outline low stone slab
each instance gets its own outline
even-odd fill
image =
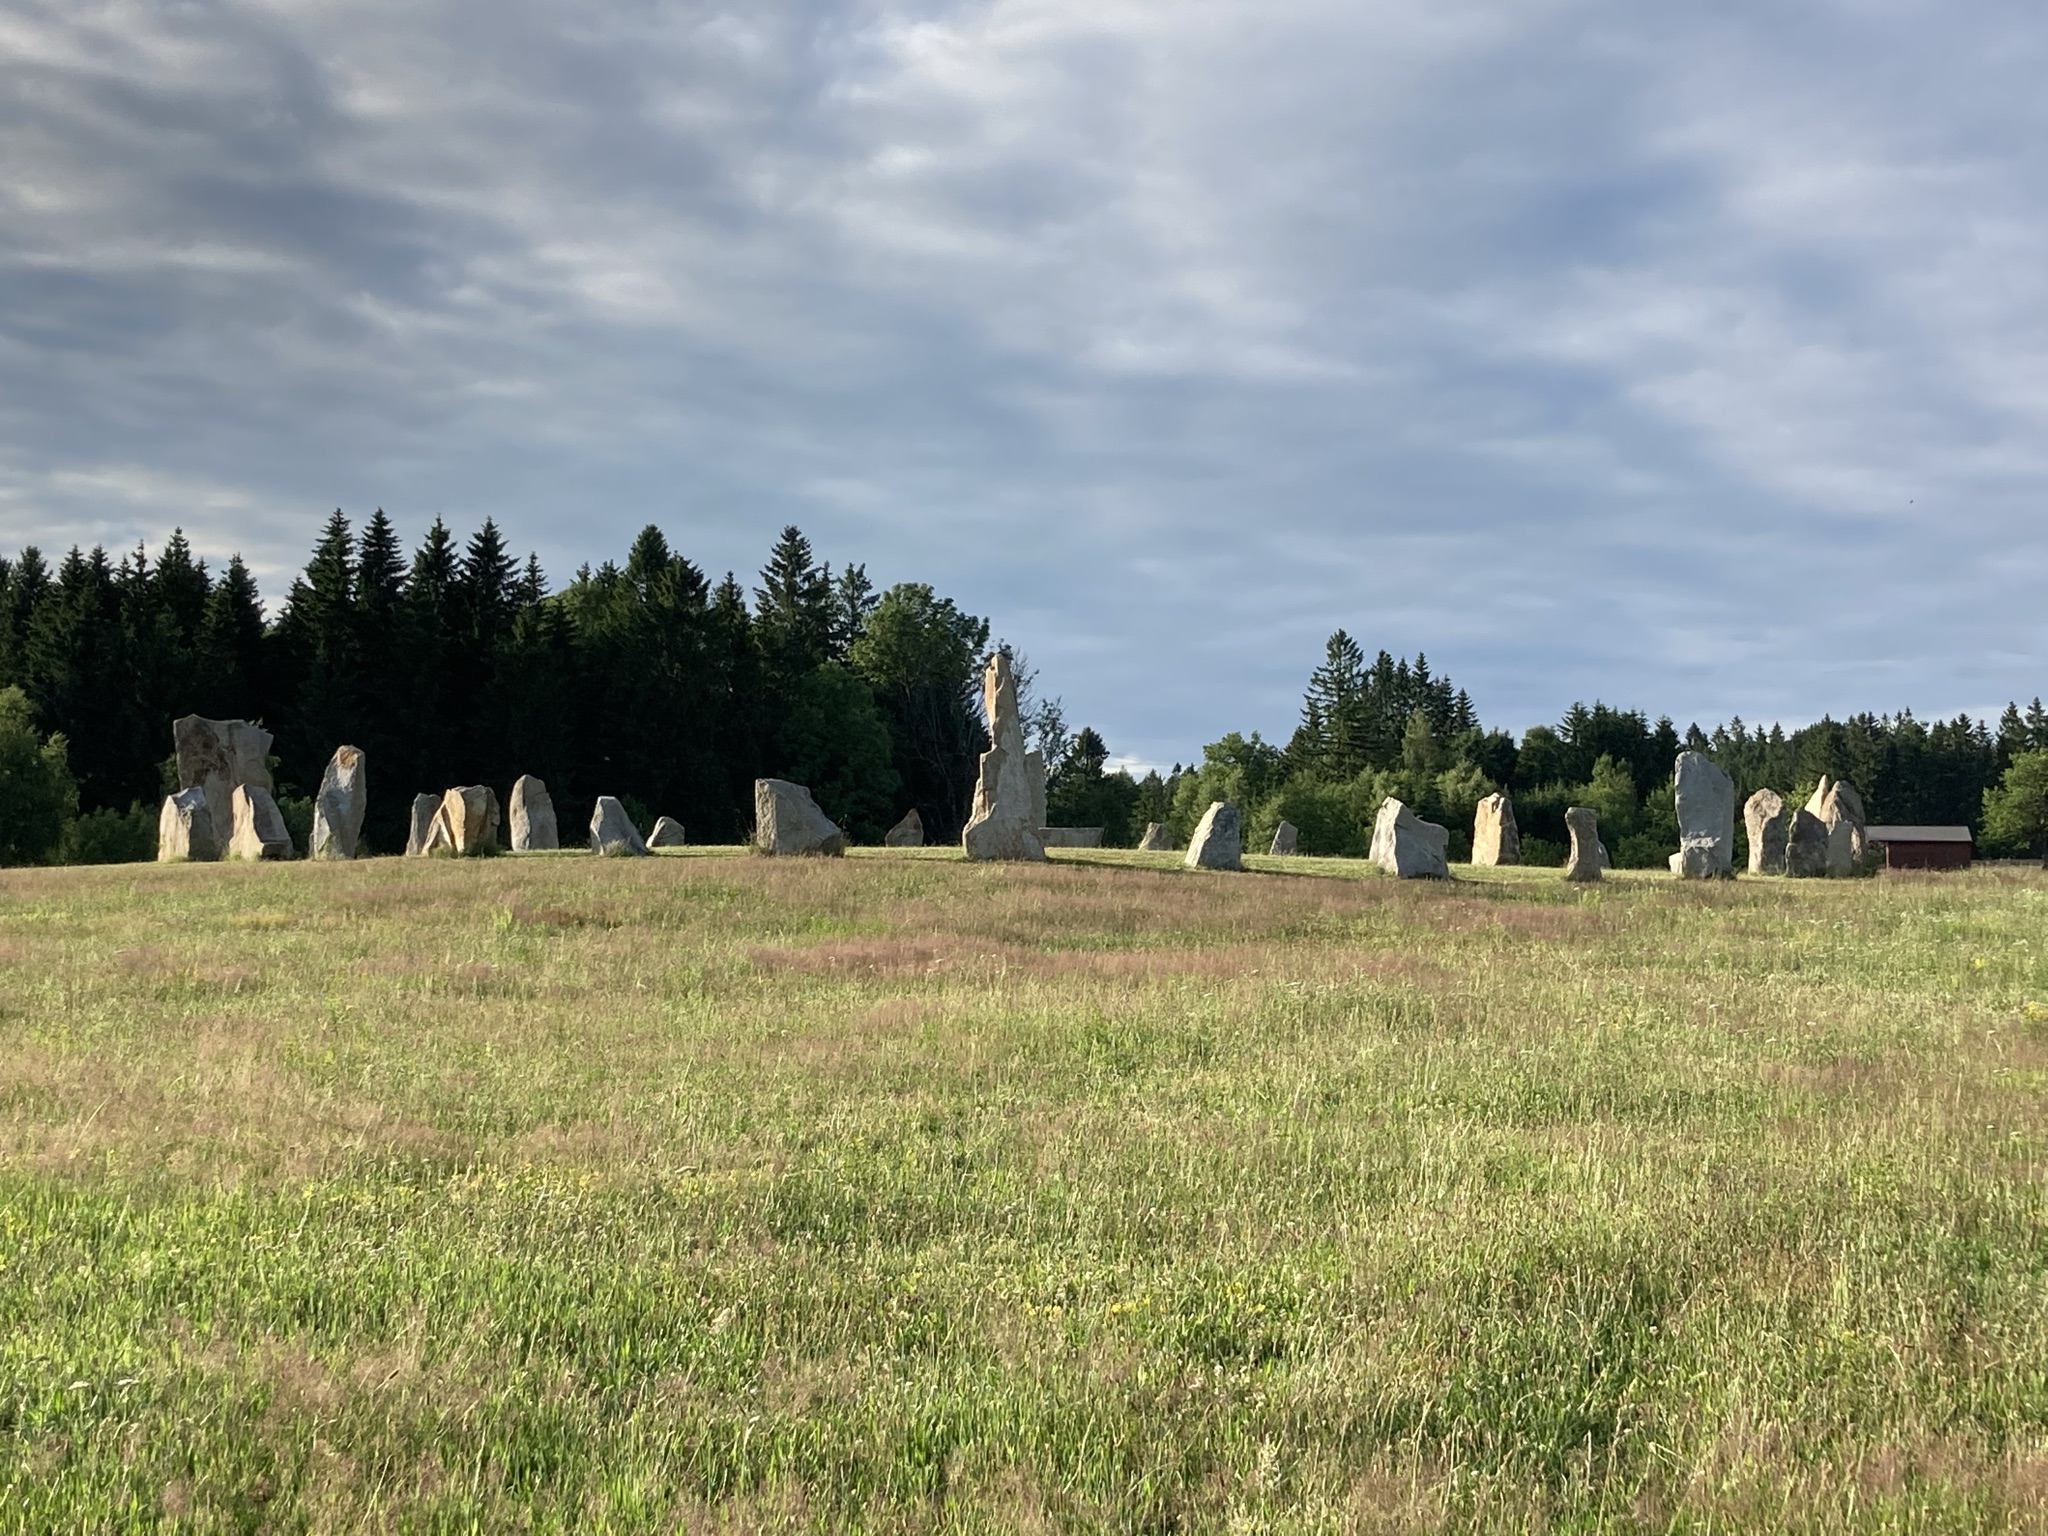
[[[1449,878],[1447,856],[1448,830],[1439,824],[1423,821],[1402,801],[1390,796],[1382,805],[1375,821],[1370,857],[1383,871],[1401,878]]]
[[[663,816],[658,818],[646,839],[648,848],[686,847],[686,838],[683,826],[669,817]]]
[[[1478,802],[1475,813],[1471,863],[1476,866],[1510,866],[1519,864],[1519,833],[1511,801],[1505,793],[1495,793]]]
[[[754,844],[758,852],[774,856],[838,856],[844,853],[846,842],[843,831],[822,812],[806,787],[780,779],[760,779],[755,782],[756,818]]]
[[[1758,789],[1744,804],[1744,819],[1749,845],[1749,873],[1756,875],[1782,875],[1786,873],[1787,820],[1785,803],[1780,795],[1769,789]]]
[[[411,807],[408,838],[405,854],[410,857],[424,856],[429,853],[443,797],[428,793],[415,794]]]
[[[510,793],[509,814],[510,848],[515,852],[551,851],[560,848],[557,816],[545,783],[532,775],[522,775],[515,782]]]
[[[884,846],[902,848],[923,846],[925,840],[922,820],[918,811],[912,807],[884,836]]]
[[[1101,848],[1105,829],[1101,827],[1084,828],[1076,827],[1040,827],[1037,831],[1039,842],[1043,848]]]
[[[590,825],[590,845],[592,853],[602,857],[639,857],[648,855],[648,846],[635,827],[622,804],[615,796],[600,796],[596,802]]]
[[[233,829],[228,849],[229,857],[251,861],[291,859],[295,851],[280,811],[270,791],[259,785],[236,785],[232,793]]]
[[[1166,824],[1157,822],[1148,822],[1144,833],[1138,845],[1140,851],[1174,851],[1175,845],[1171,833]]]
[[[1233,871],[1242,869],[1242,834],[1241,817],[1237,807],[1228,802],[1219,801],[1211,803],[1195,830],[1183,860],[1185,867]]]
[[[352,860],[358,856],[360,835],[367,804],[366,757],[360,749],[346,745],[339,747],[325,770],[316,798],[307,857],[319,860]]]
[[[1593,882],[1601,880],[1607,864],[1606,853],[1597,833],[1597,811],[1587,807],[1571,807],[1566,812],[1565,821],[1570,840],[1570,844],[1564,879],[1574,882]]]
[[[165,798],[160,812],[158,862],[217,860],[221,855],[221,847],[215,833],[210,810],[204,789],[196,786]]]

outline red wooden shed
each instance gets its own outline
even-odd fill
[[[1886,869],[1961,869],[1970,866],[1972,854],[1972,834],[1967,826],[1873,826],[1866,827],[1866,841],[1883,845]]]

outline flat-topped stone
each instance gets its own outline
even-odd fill
[[[1505,793],[1494,793],[1479,801],[1475,811],[1471,864],[1478,866],[1510,866],[1519,864],[1519,834],[1511,800]]]

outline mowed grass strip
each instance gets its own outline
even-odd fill
[[[1077,853],[1041,868],[969,866],[942,852],[783,862],[695,849],[641,862],[562,858],[0,871],[0,1524],[12,1529],[834,1530],[1989,1529],[2048,1527],[2048,883],[2037,872],[1696,886],[1632,874],[1580,891],[1548,871],[1478,871],[1450,883],[1399,883],[1341,861],[1259,859],[1240,877],[1186,872],[1168,857]]]

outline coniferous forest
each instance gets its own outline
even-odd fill
[[[279,801],[298,823],[333,748],[346,741],[367,751],[373,788],[365,840],[372,852],[402,849],[412,794],[533,774],[548,782],[570,832],[598,794],[618,794],[641,823],[674,814],[698,842],[742,841],[751,821],[753,779],[770,775],[803,782],[856,842],[871,842],[912,806],[935,843],[956,839],[970,809],[977,756],[988,744],[977,691],[991,626],[919,582],[875,591],[862,565],[820,563],[800,530],[786,528],[750,587],[728,573],[716,583],[650,525],[625,553],[552,592],[535,558],[519,561],[489,520],[462,543],[438,520],[409,557],[381,510],[358,529],[338,510],[274,613],[239,557],[213,571],[177,534],[157,554],[71,550],[53,570],[36,548],[0,562],[0,863],[152,857],[157,803],[170,784],[170,721],[185,713],[261,720],[274,734]],[[1788,731],[1731,721],[1710,731],[1595,702],[1515,737],[1482,725],[1472,699],[1422,657],[1373,657],[1339,629],[1309,680],[1298,727],[1284,745],[1234,733],[1204,747],[1200,762],[1138,779],[1110,769],[1111,747],[1094,728],[1068,731],[1057,698],[1030,704],[1027,731],[1050,765],[1050,821],[1105,828],[1107,843],[1129,845],[1155,820],[1184,840],[1211,799],[1239,803],[1257,848],[1283,818],[1297,825],[1303,853],[1364,854],[1379,801],[1393,794],[1451,829],[1453,857],[1465,854],[1476,801],[1498,789],[1511,793],[1530,862],[1561,856],[1567,805],[1593,805],[1617,866],[1658,867],[1677,840],[1669,777],[1681,746],[1706,751],[1734,777],[1739,797],[1765,786],[1802,798],[1823,773],[1857,785],[1875,822],[1971,824],[1985,853],[2027,853],[2048,833],[2048,736],[2048,710],[2008,706],[1997,724],[1864,713]]]

